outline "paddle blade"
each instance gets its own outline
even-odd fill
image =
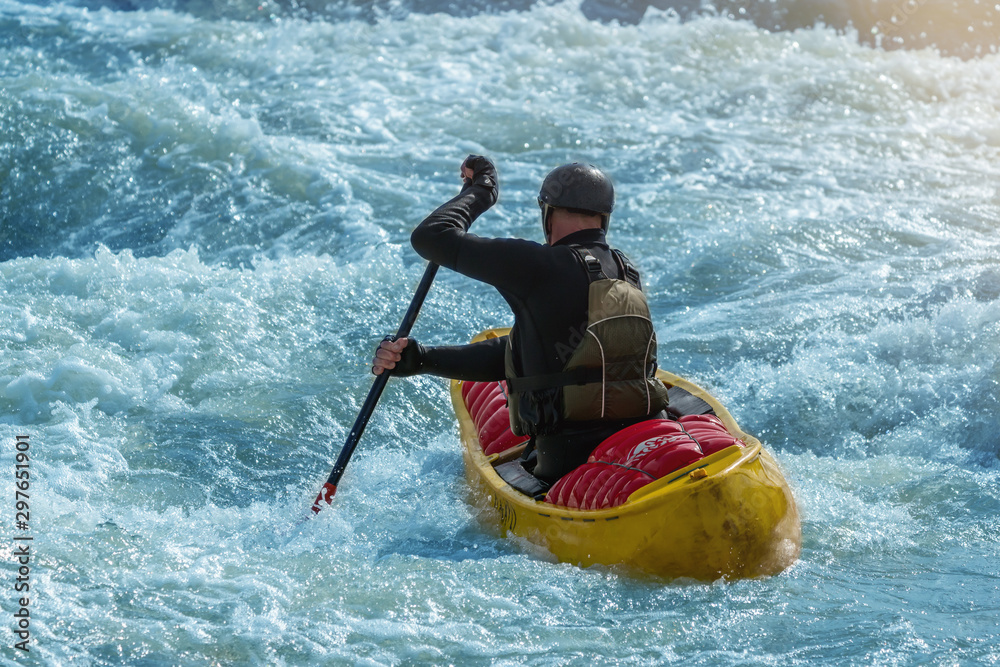
[[[322,506],[320,502],[324,502],[328,505],[332,504],[332,501],[337,489],[337,486],[329,482],[325,483],[315,500],[311,508],[313,514],[318,514]]]

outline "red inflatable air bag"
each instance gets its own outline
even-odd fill
[[[488,455],[498,453],[527,441],[527,437],[514,435],[510,429],[508,411],[503,383],[495,381],[487,382],[467,382],[462,385],[462,396],[476,429],[482,449]]]
[[[601,443],[590,456],[587,463],[575,469],[556,482],[546,495],[546,502],[577,509],[599,509],[621,505],[638,488],[688,466],[711,454],[741,442],[726,430],[721,421],[713,415],[682,416],[678,421],[666,420],[650,420],[633,425],[614,434]]]

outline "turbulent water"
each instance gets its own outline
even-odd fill
[[[1000,68],[994,2],[883,1],[862,17],[858,2],[828,2],[806,18],[769,1],[709,5],[571,2],[445,3],[212,1],[34,3],[0,0],[0,409],[4,664],[650,665],[655,664],[991,664],[1000,661]],[[300,525],[369,389],[368,359],[377,340],[397,327],[424,265],[408,246],[409,229],[459,188],[458,165],[469,152],[491,155],[501,170],[502,198],[473,231],[539,239],[536,188],[547,170],[571,159],[595,162],[611,173],[620,194],[611,237],[641,267],[659,335],[661,365],[709,388],[777,455],[793,488],[804,520],[802,560],[779,577],[712,584],[638,579],[613,569],[555,564],[481,527],[466,497],[457,433],[444,382],[431,378],[392,380],[329,509]],[[414,331],[426,343],[461,342],[484,327],[509,325],[509,311],[490,288],[441,271]],[[17,524],[16,471],[29,470],[30,520]],[[906,44],[903,34],[922,24],[939,31]]]

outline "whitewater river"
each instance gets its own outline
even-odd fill
[[[930,0],[914,1],[877,35],[813,18],[780,25],[603,2],[439,4],[237,0],[34,3],[0,0],[0,550],[3,664],[88,665],[959,665],[1000,663],[1000,63],[991,0],[968,26]],[[459,189],[458,166],[467,153],[489,154],[500,168],[501,200],[472,230],[481,234],[541,238],[534,197],[543,174],[567,160],[593,161],[613,176],[619,196],[610,236],[642,269],[660,344],[660,364],[709,388],[780,460],[804,518],[802,559],[778,577],[706,584],[638,579],[613,569],[552,563],[481,527],[467,500],[456,425],[443,380],[392,379],[329,509],[299,525],[335,460],[371,383],[367,360],[380,337],[396,329],[424,266],[407,243],[411,227]],[[413,332],[427,344],[462,342],[485,327],[510,325],[508,310],[492,289],[442,270]],[[892,40],[920,23],[953,31],[940,49]],[[29,471],[25,517],[16,516],[16,473]]]

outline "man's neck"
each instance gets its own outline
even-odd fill
[[[560,208],[555,208],[549,214],[547,223],[548,239],[550,245],[555,245],[563,238],[580,231],[591,229],[602,230],[602,216],[595,214],[586,214]]]
[[[602,245],[607,245],[605,231],[600,228],[587,228],[573,231],[550,243],[551,246],[562,245],[570,245],[574,244],[591,245],[595,244]]]

